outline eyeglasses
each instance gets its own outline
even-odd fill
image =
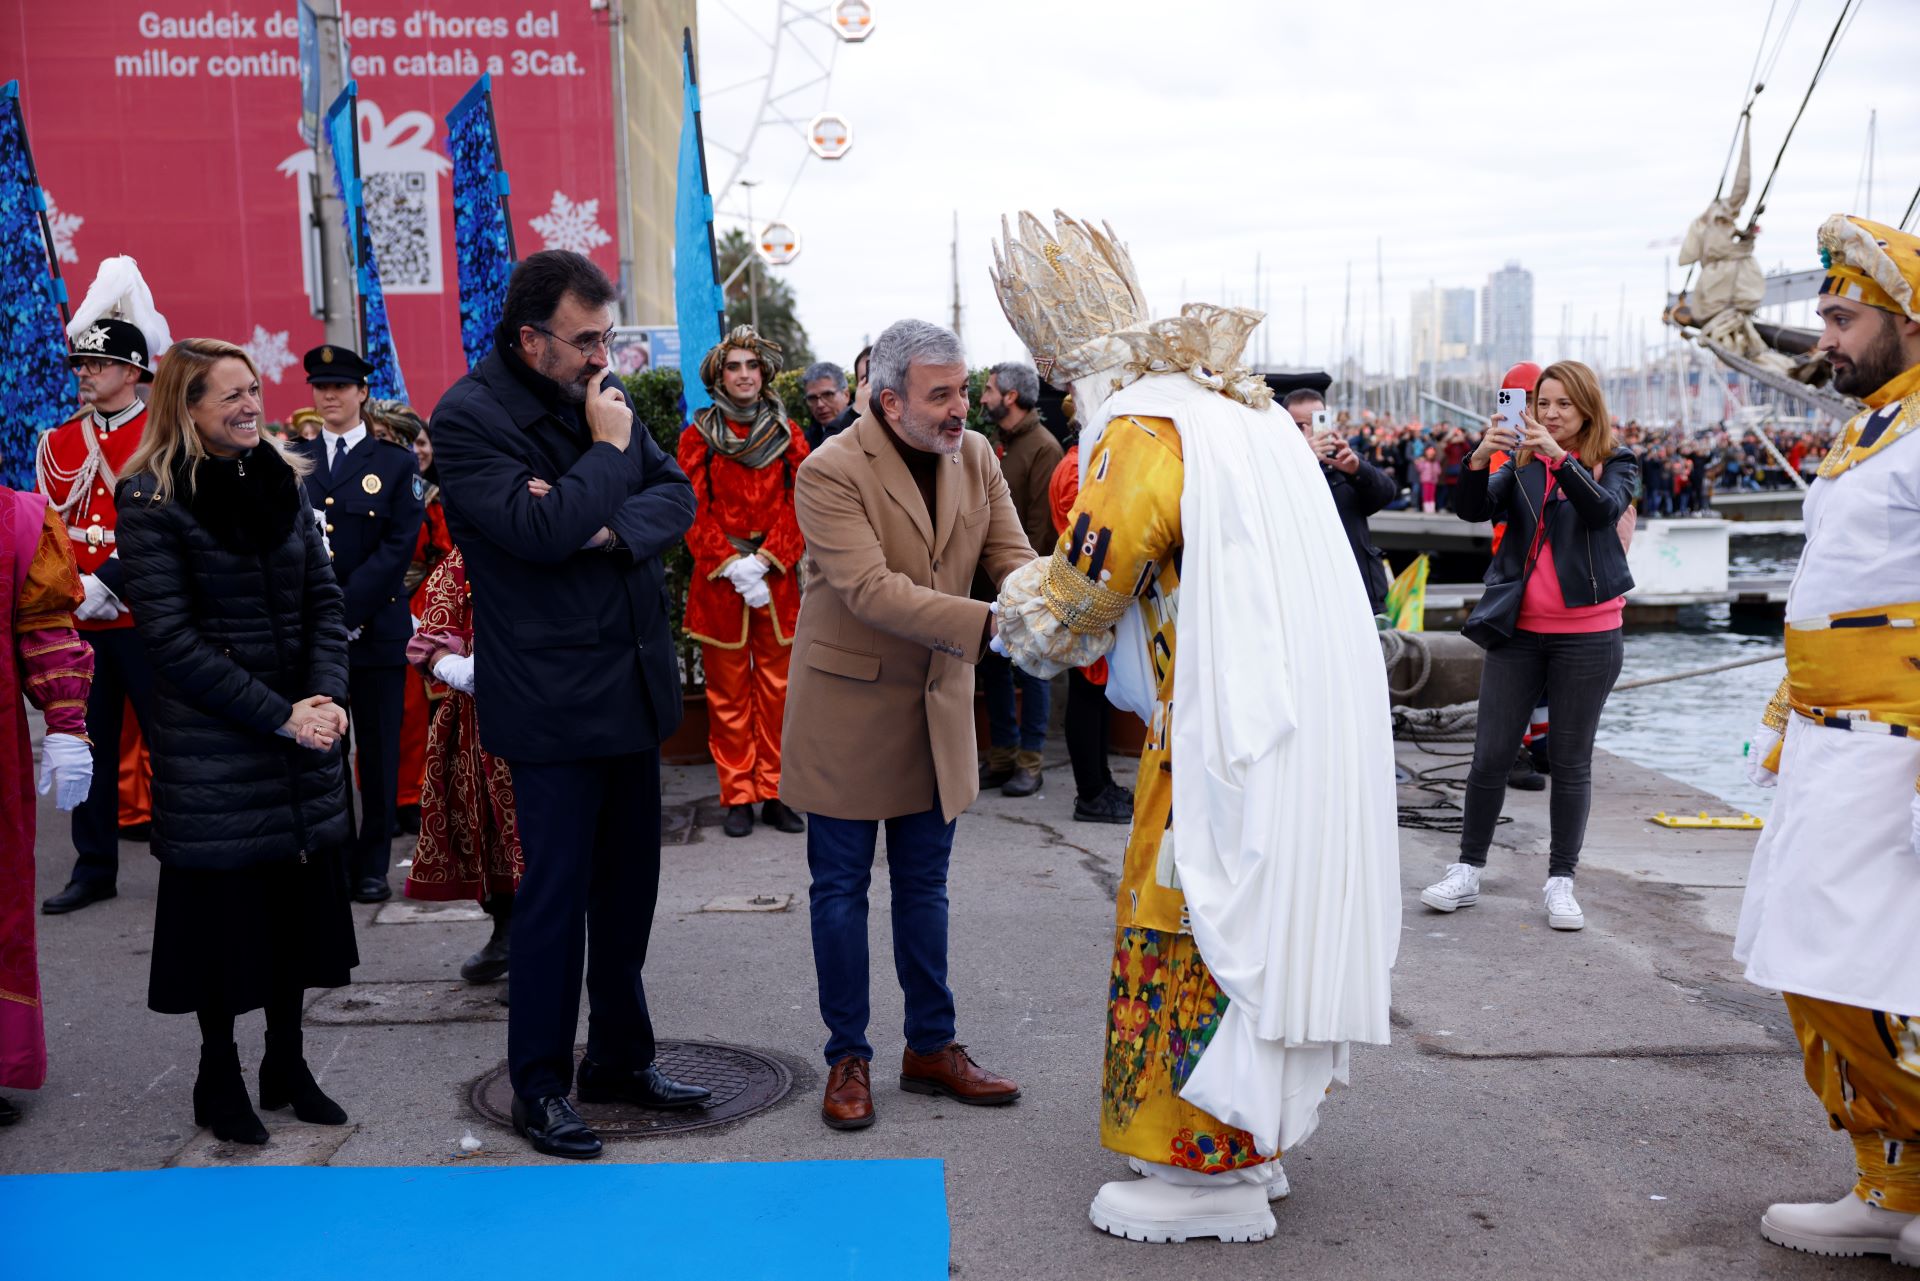
[[[574,340],[565,338],[541,325],[530,325],[535,331],[573,348],[585,357],[591,358],[596,348],[606,348],[610,354],[610,346],[616,335],[616,329],[610,329],[602,333],[596,334],[585,340]]]

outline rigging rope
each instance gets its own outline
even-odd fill
[[[1916,207],[1920,207],[1920,187],[1917,187],[1898,225],[1899,229],[1903,231],[1908,230],[1908,225],[1915,213]]]
[[[1752,233],[1759,218],[1765,212],[1766,200],[1797,126],[1838,44],[1865,0],[1845,0],[1840,14],[1817,63],[1801,103],[1784,137],[1772,167],[1756,201],[1747,226],[1747,235]]]

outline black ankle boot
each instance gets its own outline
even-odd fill
[[[194,1120],[197,1125],[209,1128],[219,1140],[264,1146],[269,1140],[269,1134],[249,1104],[235,1045],[228,1043],[222,1046],[203,1045],[198,1074],[193,1089]]]
[[[267,1035],[267,1048],[261,1064],[259,1102],[263,1110],[277,1110],[291,1105],[299,1121],[323,1125],[343,1125],[349,1121],[345,1111],[320,1089],[303,1057],[297,1037],[290,1046],[270,1030]]]
[[[489,901],[486,909],[492,918],[492,931],[488,942],[465,961],[459,970],[463,980],[477,984],[493,982],[507,975],[510,963],[510,933],[512,909],[512,896],[501,896]]]

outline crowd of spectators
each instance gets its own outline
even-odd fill
[[[1705,513],[1714,494],[1795,488],[1789,469],[1811,484],[1832,442],[1834,428],[1780,430],[1771,437],[1786,461],[1785,467],[1766,448],[1756,434],[1725,423],[1692,434],[1678,426],[1627,422],[1615,425],[1619,440],[1633,451],[1641,466],[1641,482],[1635,506],[1648,517],[1684,516]],[[1339,411],[1335,427],[1358,456],[1384,472],[1396,484],[1396,496],[1386,510],[1452,511],[1464,461],[1479,443],[1483,428],[1442,420],[1435,423],[1396,423],[1367,412]]]

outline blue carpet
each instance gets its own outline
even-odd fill
[[[590,1165],[562,1167],[259,1167],[0,1177],[0,1223],[7,1225],[0,1275],[25,1281],[192,1278],[196,1281],[434,1281],[438,1278],[552,1281],[671,1277],[942,1281],[948,1276],[949,1230],[940,1160],[765,1163]]]

